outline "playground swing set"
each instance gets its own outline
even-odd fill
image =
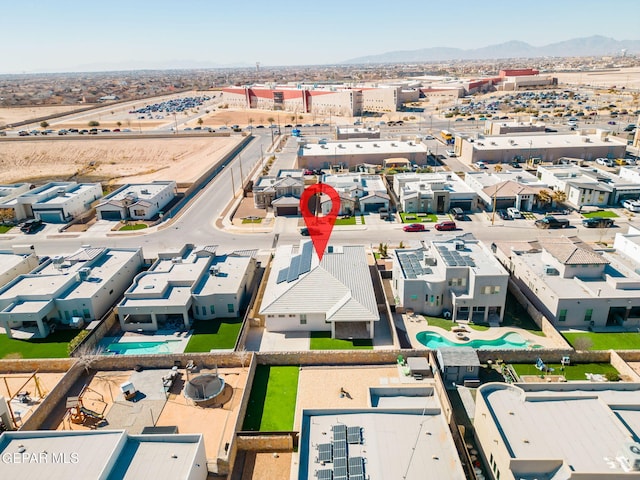
[[[107,407],[107,402],[104,401],[104,397],[98,392],[85,385],[78,396],[67,397],[66,404],[67,411],[66,415],[71,423],[78,425],[86,426],[92,429],[96,428],[105,421],[104,412]],[[100,399],[93,399],[90,401],[104,404],[101,413],[88,408],[83,404],[83,397],[87,392],[91,392],[97,395]]]

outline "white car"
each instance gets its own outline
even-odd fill
[[[523,218],[523,215],[522,214],[517,208],[513,207],[509,207],[508,209],[507,207],[507,212],[510,217],[514,219],[519,219]]]
[[[486,169],[488,168],[485,162],[479,161],[473,164],[476,168],[481,169]]]
[[[449,149],[450,150],[446,150],[446,152],[445,152],[447,156],[452,157],[456,157],[456,155],[454,151]]]
[[[596,163],[601,165],[609,167],[613,167],[614,165],[614,161],[608,158],[607,158],[599,157],[601,158],[596,158]]]
[[[631,199],[623,201],[622,205],[627,209],[632,212],[636,213],[640,212],[640,201],[638,200],[632,200]]]

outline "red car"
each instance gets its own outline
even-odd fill
[[[456,230],[457,227],[454,221],[444,221],[439,223],[434,226],[436,230],[441,231],[449,231]]]
[[[426,231],[424,224],[416,223],[412,224],[406,225],[402,229],[406,232],[419,232]]]

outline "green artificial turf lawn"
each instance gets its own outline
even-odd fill
[[[67,348],[69,341],[79,334],[80,330],[57,330],[44,339],[24,340],[9,339],[5,334],[0,334],[0,359],[5,358],[64,358],[68,357],[68,353]]]
[[[329,332],[310,332],[310,350],[344,350],[361,349],[365,350],[373,348],[372,340],[368,339],[356,339],[352,340],[332,339]]]
[[[337,218],[334,225],[337,226],[341,226],[356,225],[356,218],[353,216],[346,218]]]
[[[601,374],[605,374],[611,372],[618,373],[616,369],[609,364],[603,363],[572,364],[565,367],[563,372],[561,363],[554,363],[546,365],[554,370],[548,374],[555,375],[564,375],[567,380],[574,380],[587,381],[586,373]],[[529,364],[512,364],[512,366],[519,376],[526,375],[542,375],[541,371],[537,369],[534,363]]]
[[[120,228],[120,231],[124,231],[139,230],[143,229],[148,228],[147,224],[142,223],[140,224],[126,225]]]
[[[631,350],[640,349],[640,334],[632,332],[608,333],[598,333],[597,332],[560,332],[575,349],[574,343],[578,338],[585,337],[591,339],[592,345],[588,350],[606,350],[610,349],[619,350]]]
[[[599,211],[582,213],[582,216],[586,218],[598,217],[605,218],[617,218],[618,216],[615,212],[607,210],[601,210]]]
[[[299,366],[278,366],[258,365],[251,390],[247,412],[242,429],[250,431],[291,431],[293,427],[297,393]]]
[[[242,324],[242,319],[227,319],[225,320],[207,320],[195,322],[193,332],[184,353],[208,352],[212,349],[234,349]]]
[[[433,222],[437,222],[437,216],[434,214],[428,214],[420,215],[413,213],[409,213],[401,212],[400,215],[403,223],[416,223]]]

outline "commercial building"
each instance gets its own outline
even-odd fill
[[[448,212],[450,208],[457,207],[467,211],[474,211],[478,205],[478,195],[453,172],[439,173],[418,173],[408,172],[406,173],[399,173],[393,176],[393,188],[398,198],[400,210],[407,213],[435,213],[442,214]]]
[[[125,430],[95,430],[91,431],[8,431],[0,434],[0,477],[4,478],[91,479],[113,480],[117,479],[142,480],[150,478],[166,480],[206,480],[208,472],[203,437],[199,434],[153,434],[129,435]]]
[[[630,234],[616,238],[617,252],[597,252],[577,237],[543,238],[526,242],[508,241],[496,241],[492,246],[498,259],[511,273],[512,278],[534,306],[557,328],[571,328],[603,330],[607,327],[637,328],[640,324],[640,276],[637,272],[639,266],[635,256],[638,239],[638,231],[630,228]]]
[[[312,241],[301,241],[299,245],[283,245],[276,249],[259,314],[264,316],[266,329],[270,331],[331,331],[331,338],[373,338],[375,324],[380,318],[366,254],[363,246],[329,246],[320,263],[313,251]]]
[[[337,166],[350,169],[364,163],[379,165],[383,165],[384,160],[392,158],[402,158],[412,163],[420,165],[425,165],[427,161],[427,146],[419,141],[406,140],[396,141],[379,141],[337,142],[329,142],[321,144],[315,144],[303,142],[299,145],[297,157],[298,168],[313,169],[323,169]]]
[[[547,184],[541,181],[534,175],[526,171],[511,171],[502,172],[466,172],[464,181],[478,196],[479,200],[487,210],[504,209],[514,207],[522,211],[531,211],[536,204],[537,200],[536,195],[542,190],[548,188]]]
[[[83,247],[72,255],[55,257],[45,262],[33,272],[20,275],[0,289],[0,323],[10,338],[46,337],[57,324],[78,328],[90,322],[101,318],[122,294],[142,267],[144,259],[140,248],[118,249],[91,247]]]
[[[637,441],[640,434],[640,383],[599,383],[546,383],[489,383],[478,388],[473,422],[481,453],[492,472],[492,478],[503,480],[538,479],[579,479],[638,478],[640,469],[640,445]]]
[[[432,316],[447,316],[454,321],[499,324],[503,320],[509,274],[486,247],[471,235],[466,234],[439,240],[432,240],[426,245],[419,248],[395,250],[393,268],[393,287],[404,309]]]
[[[145,184],[126,184],[105,197],[96,207],[96,212],[98,219],[115,221],[126,220],[149,220],[161,212],[176,196],[176,181],[156,181]]]
[[[387,193],[385,183],[380,175],[376,175],[357,173],[343,173],[345,174],[323,175],[322,182],[334,188],[338,193],[340,197],[341,203],[340,215],[352,215],[358,213],[373,212],[377,212],[382,208],[389,208],[390,197]],[[323,214],[327,214],[331,209],[331,202],[328,196],[324,195],[321,204]]]
[[[22,220],[28,218],[34,218],[51,223],[66,223],[89,210],[94,201],[102,197],[102,187],[100,183],[86,184],[79,184],[75,182],[51,182],[40,187],[25,191],[17,196],[0,204],[0,208],[10,208],[14,209],[16,220]]]
[[[366,139],[380,139],[380,129],[375,127],[355,127],[351,126],[338,125],[336,128],[336,139],[339,140]]]
[[[486,135],[499,135],[523,133],[545,132],[545,123],[521,122],[511,122],[492,120],[488,120],[485,122],[484,133]]]
[[[456,136],[455,152],[463,161],[470,164],[480,161],[491,163],[509,163],[515,160],[522,161],[535,158],[545,162],[557,163],[561,157],[581,158],[587,160],[594,160],[599,157],[613,158],[624,157],[626,150],[626,141],[610,135],[609,131],[597,129],[593,130],[583,129],[572,134],[518,135],[490,135]]]
[[[154,331],[160,328],[189,328],[192,320],[210,320],[218,318],[237,318],[249,297],[257,265],[253,251],[232,253],[228,255],[217,254],[217,246],[197,248],[187,243],[179,252],[161,254],[149,270],[138,275],[131,286],[125,291],[123,300],[118,304],[117,312],[121,328],[125,330],[135,330]]]

